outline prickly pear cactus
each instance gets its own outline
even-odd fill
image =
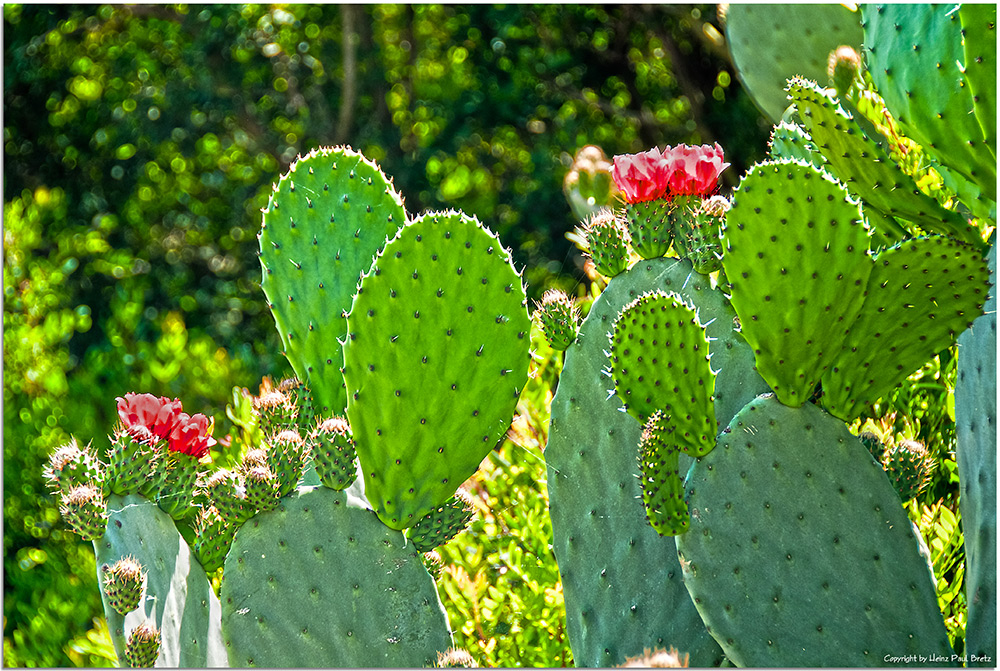
[[[958,338],[958,375],[955,388],[955,417],[957,437],[956,457],[960,476],[960,503],[966,555],[966,600],[968,604],[968,617],[966,627],[966,651],[970,657],[970,665],[994,666],[997,662],[996,627],[996,548],[997,544],[996,509],[997,496],[996,481],[996,408],[997,350],[996,327],[996,239],[989,255],[989,265],[994,286],[983,315],[974,322],[971,328]]]
[[[717,371],[714,403],[716,418],[726,422],[748,401],[768,387],[752,369],[752,353],[735,330],[735,315],[709,278],[695,273],[689,261],[666,258],[640,262],[611,281],[591,309],[576,343],[567,350],[565,363],[552,405],[552,420],[546,454],[553,543],[565,595],[567,627],[577,665],[607,667],[619,663],[651,646],[677,646],[690,653],[692,666],[718,665],[723,658],[717,645],[711,640],[683,587],[673,539],[660,537],[645,519],[641,498],[637,459],[642,426],[624,412],[609,391],[614,387],[606,369],[609,332],[621,309],[644,292],[656,289],[676,293],[698,307],[700,318],[708,324],[712,368]],[[691,460],[681,455],[683,473]]]
[[[911,524],[884,472],[844,424],[810,403],[791,409],[770,395],[751,401],[730,423],[715,449],[693,465],[686,481],[692,527],[676,541],[686,586],[705,623],[734,665],[754,667],[779,666],[885,666],[892,658],[936,654],[947,663],[952,654],[933,584],[911,529]]]
[[[285,352],[299,379],[306,382],[315,396],[316,409],[342,415],[347,400],[342,375],[343,360],[340,342],[348,332],[344,315],[349,310],[361,274],[369,269],[373,257],[406,221],[402,199],[378,167],[358,153],[343,147],[317,150],[297,160],[275,186],[264,214],[259,240],[263,277],[261,285],[273,314]]]
[[[302,489],[282,499],[275,510],[256,516],[240,528],[226,561],[221,588],[223,631],[232,667],[429,667],[452,643],[447,620],[432,579],[421,562],[419,552],[399,533],[386,528],[363,501],[347,493],[323,487]]]
[[[131,633],[144,622],[152,623],[161,634],[157,665],[172,667],[225,667],[228,661],[221,630],[221,606],[202,567],[175,526],[173,520],[154,503],[139,495],[120,496],[112,495],[108,502],[110,516],[105,534],[94,543],[105,614],[119,660],[125,660],[126,645]],[[106,585],[109,576],[102,567],[114,565],[125,557],[132,557],[145,572],[144,598],[136,609],[123,616],[115,608]]]
[[[348,316],[349,332],[345,346],[345,378],[349,394],[347,412],[362,467],[366,496],[383,522],[393,530],[411,526],[451,496],[507,432],[519,394],[527,380],[530,323],[522,281],[497,237],[474,219],[457,212],[427,214],[407,224],[385,248],[365,276]]]

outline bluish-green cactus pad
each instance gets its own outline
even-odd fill
[[[228,663],[221,632],[221,606],[203,569],[176,528],[172,519],[154,503],[139,495],[113,496],[108,499],[109,520],[105,536],[94,541],[98,576],[108,625],[118,658],[123,661],[128,635],[143,621],[150,620],[160,631],[162,639],[158,660],[159,665],[170,667],[224,667]],[[112,565],[125,556],[134,557],[147,573],[145,598],[136,609],[123,617],[115,611],[104,591],[103,565]]]
[[[386,528],[360,498],[324,487],[302,488],[282,499],[277,509],[254,517],[239,529],[226,562],[221,589],[224,637],[232,667],[324,667],[328,668],[375,667],[428,667],[452,645],[447,619],[434,586],[417,550],[399,533]]]
[[[934,588],[906,513],[883,471],[846,425],[811,404],[791,409],[771,395],[750,401],[724,431],[715,450],[696,462],[686,478],[691,524],[689,531],[676,539],[686,587],[709,630],[735,665],[753,667],[893,667],[908,656],[942,656],[928,665],[955,664]]]

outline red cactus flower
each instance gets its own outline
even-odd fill
[[[117,397],[117,407],[119,416],[125,428],[131,432],[138,427],[144,427],[154,436],[158,439],[164,439],[169,436],[182,412],[181,402],[176,399],[172,401],[164,397],[158,398],[150,394],[127,393],[124,397]]]
[[[722,147],[716,142],[713,146],[705,145],[694,147],[683,144],[667,148],[663,154],[663,161],[669,165],[668,192],[669,196],[684,195],[710,196],[717,188],[719,176],[730,164],[725,162]]]
[[[204,415],[200,413],[190,416],[185,413],[181,413],[168,439],[168,450],[189,455],[200,459],[208,453],[210,447],[216,443],[215,439],[210,436],[214,426],[214,421],[209,419]]]
[[[646,202],[662,198],[666,195],[670,173],[670,165],[665,163],[658,148],[655,147],[645,152],[634,154],[618,155],[614,157],[614,166],[612,170],[612,178],[628,203]]]

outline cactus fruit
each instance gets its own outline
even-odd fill
[[[127,429],[123,428],[116,429],[108,455],[108,464],[105,477],[105,489],[111,494],[124,495],[136,493],[149,494],[157,490],[162,480],[162,467],[160,463],[163,458],[162,450],[156,445],[154,436],[142,426]]]
[[[246,500],[245,489],[240,481],[238,474],[225,469],[218,469],[206,478],[202,487],[203,493],[215,508],[220,517],[228,524],[237,526],[251,517],[255,512]]]
[[[159,506],[176,520],[182,520],[196,514],[197,510],[193,506],[196,487],[199,475],[199,460],[193,456],[177,452],[169,451],[162,463],[163,467],[162,480],[156,496],[156,500]]]
[[[610,210],[602,210],[595,214],[584,223],[583,232],[589,247],[589,256],[593,261],[598,272],[606,277],[611,278],[623,272],[628,267],[628,250],[626,242],[626,231],[622,221]]]
[[[281,496],[277,477],[267,465],[257,464],[249,467],[244,474],[244,482],[247,504],[252,508],[261,513],[272,510],[276,507]]]
[[[270,378],[265,377],[260,386],[259,395],[252,398],[252,407],[256,412],[259,419],[259,425],[264,434],[274,434],[286,429],[294,429],[298,424],[298,410],[294,401],[286,392],[274,386]]]
[[[868,236],[862,225],[859,204],[850,199],[842,186],[812,166],[792,161],[757,164],[741,179],[728,215],[724,235],[726,251],[722,262],[731,287],[731,302],[740,318],[743,334],[755,353],[757,369],[784,404],[796,407],[808,401],[832,355],[840,349],[842,329],[830,325],[851,324],[859,312],[873,264],[867,261]]]
[[[407,530],[407,538],[419,552],[427,552],[446,543],[465,530],[474,514],[471,497],[463,490],[459,489],[455,495],[429,513]]]
[[[286,354],[299,380],[307,384],[314,396],[318,412],[342,415],[346,402],[342,373],[343,360],[340,342],[347,333],[345,318],[361,274],[369,269],[373,257],[407,220],[402,199],[376,165],[356,152],[342,148],[316,150],[297,160],[275,186],[264,213],[259,240],[263,277],[261,285],[268,300]]]
[[[557,289],[550,289],[543,294],[541,302],[537,303],[534,316],[550,346],[555,350],[564,351],[575,341],[579,331],[580,314],[579,309],[566,293]]]
[[[628,203],[624,206],[624,217],[629,234],[629,239],[633,248],[640,257],[644,259],[658,258],[666,255],[670,248],[672,233],[668,216],[672,206],[668,200],[662,200]]]
[[[530,322],[522,283],[498,237],[474,219],[457,212],[429,213],[406,224],[380,254],[365,277],[348,316],[349,333],[344,349],[348,398],[347,413],[363,471],[366,496],[385,525],[398,530],[411,526],[454,493],[506,433],[519,395],[527,380]]]
[[[732,662],[739,666],[883,666],[890,656],[939,654],[938,660],[953,660],[934,586],[911,529],[911,523],[882,470],[847,427],[812,404],[790,409],[770,394],[750,402],[721,434],[717,448],[691,466],[686,488],[691,514],[691,529],[676,540],[685,583],[699,613]]]
[[[70,528],[86,541],[94,540],[103,534],[107,521],[107,506],[100,487],[94,484],[82,484],[71,487],[61,498],[60,512]]]
[[[312,435],[313,447],[312,451],[314,467],[317,475],[324,486],[337,490],[343,490],[352,484],[357,478],[356,451],[349,424],[342,417],[333,417],[318,424]]]
[[[143,585],[146,576],[142,566],[132,556],[126,556],[111,565],[105,565],[100,568],[104,574],[104,591],[107,596],[109,604],[115,611],[124,616],[136,609],[139,605],[143,592]]]
[[[470,653],[463,649],[451,648],[444,652],[439,652],[435,668],[480,668]]]
[[[709,344],[695,310],[676,295],[657,290],[641,295],[622,309],[612,326],[610,355],[611,371],[616,393],[629,414],[643,425],[656,412],[662,410],[671,430],[670,438],[683,451],[691,456],[701,456],[713,448],[717,429],[712,399],[716,378],[709,364]]]
[[[680,654],[676,648],[671,647],[669,650],[662,648],[657,648],[653,650],[645,649],[642,655],[628,658],[625,663],[615,668],[687,668],[689,663],[689,653]]]
[[[926,486],[929,482],[930,473],[935,463],[922,443],[911,440],[906,440],[884,451],[881,462],[894,488],[904,503],[916,497]]]
[[[966,653],[978,657],[969,664],[995,666],[997,658],[996,615],[997,481],[997,432],[996,413],[997,409],[996,260],[995,236],[988,258],[993,289],[985,307],[985,313],[974,321],[972,327],[958,338],[958,370],[955,388],[956,458],[960,479],[960,507],[966,555],[965,589],[968,614],[966,625]]]
[[[381,524],[364,502],[346,493],[324,487],[302,488],[283,498],[276,509],[255,517],[238,531],[226,561],[221,586],[223,628],[231,666],[298,667],[417,667],[433,665],[437,653],[453,646],[446,618],[431,578],[412,544],[407,545],[403,536]]]
[[[103,482],[104,472],[103,465],[90,445],[80,447],[75,438],[71,438],[69,442],[53,451],[50,456],[49,463],[43,468],[43,477],[50,488],[54,493],[66,493],[74,486],[90,483],[99,483]]]
[[[863,431],[858,437],[861,442],[868,450],[872,456],[876,461],[881,462],[882,455],[885,451],[885,447],[878,435],[870,431]]]
[[[680,257],[690,259],[694,266],[695,271],[706,275],[721,269],[722,250],[721,237],[721,229],[730,206],[729,200],[721,196],[714,196],[704,199],[693,197],[679,197],[674,199],[671,214],[675,250]]]
[[[728,7],[725,30],[728,44],[739,79],[757,106],[774,124],[779,121],[789,104],[784,91],[786,80],[798,75],[817,81],[826,81],[829,53],[843,45],[860,48],[863,38],[857,12],[836,4],[751,4],[733,3]],[[771,49],[763,47],[770,44],[782,46]]]
[[[683,481],[679,473],[679,457],[681,450],[671,439],[674,430],[661,409],[649,416],[639,442],[638,464],[643,503],[645,507],[647,520],[660,536],[675,536],[685,532],[689,525],[688,509],[684,497]]]
[[[674,539],[660,537],[646,520],[643,509],[636,501],[642,494],[635,457],[643,426],[624,413],[607,391],[610,385],[606,370],[609,331],[621,309],[644,292],[657,289],[676,293],[698,308],[699,317],[707,323],[713,369],[717,371],[714,406],[717,420],[726,421],[767,386],[753,370],[753,353],[735,330],[735,315],[719,290],[712,288],[710,279],[693,272],[690,261],[664,258],[640,262],[611,281],[595,302],[581,328],[577,342],[568,349],[553,403],[548,445],[545,450],[554,551],[562,580],[569,638],[577,666],[611,667],[651,645],[683,645],[695,666],[717,666],[724,656],[703,626],[682,583],[680,567],[675,562]]]
[[[127,642],[124,653],[125,663],[132,668],[149,668],[154,666],[159,655],[161,644],[161,634],[155,626],[148,622],[143,622],[132,631]]]
[[[298,432],[293,430],[285,430],[267,439],[266,464],[273,474],[277,485],[278,497],[284,496],[294,491],[303,474],[309,454],[309,446]]]
[[[195,540],[192,549],[199,562],[208,574],[212,574],[223,565],[235,534],[235,527],[223,518],[216,507],[211,505],[200,510],[194,524]]]

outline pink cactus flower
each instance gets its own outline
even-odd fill
[[[131,432],[135,431],[137,436],[143,433],[136,428],[143,427],[157,439],[164,439],[169,436],[182,412],[181,402],[176,399],[172,401],[164,397],[158,398],[150,394],[127,393],[124,397],[117,397],[117,407],[119,416],[125,428]]]
[[[696,147],[681,144],[674,147],[668,147],[663,154],[663,161],[669,165],[668,192],[670,196],[685,195],[696,195],[707,197],[717,190],[719,177],[723,170],[731,164],[724,162],[723,151],[719,143],[712,145],[703,145]]]
[[[217,443],[211,436],[215,421],[210,420],[204,415],[200,413],[190,416],[185,413],[181,413],[173,429],[168,438],[168,450],[181,453],[200,459],[208,453],[210,447]]]
[[[670,166],[665,162],[658,148],[655,147],[645,152],[615,156],[612,177],[628,204],[656,200],[664,197],[667,191]]]

